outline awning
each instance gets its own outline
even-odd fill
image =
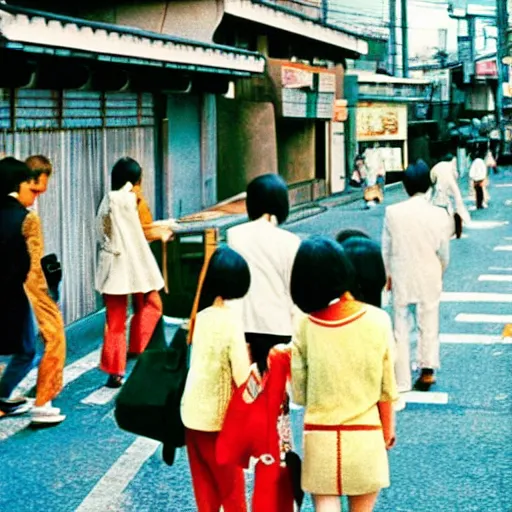
[[[210,44],[154,33],[134,28],[91,21],[0,4],[0,45],[5,48],[35,53],[69,57],[93,58],[100,61],[202,72],[210,72],[244,76],[263,73],[265,68],[265,59],[261,54],[222,45]]]
[[[224,12],[232,16],[247,20],[315,40],[360,55],[366,55],[368,51],[368,43],[358,36],[343,29],[311,20],[297,12],[292,13],[283,9],[278,9],[275,2],[264,0],[224,0]]]

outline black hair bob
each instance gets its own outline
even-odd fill
[[[427,164],[422,160],[418,160],[415,164],[411,164],[404,173],[403,178],[403,184],[409,196],[412,196],[418,193],[426,193],[432,185],[430,174],[430,170]]]
[[[350,239],[348,238],[356,237],[360,237],[370,239],[369,235],[362,231],[355,229],[348,229],[340,231],[336,236],[336,239],[338,243],[343,244],[344,241]]]
[[[274,215],[277,218],[278,224],[282,224],[287,218],[289,213],[289,206],[288,189],[285,181],[281,176],[274,174],[265,174],[254,179],[248,184],[247,191],[246,204],[248,215],[250,220],[255,220],[266,214]]]
[[[142,174],[142,169],[139,163],[131,157],[122,157],[113,165],[111,176],[111,190],[119,190],[129,181],[133,186],[140,182]]]
[[[352,236],[340,242],[352,264],[355,272],[353,285],[350,291],[355,299],[377,307],[381,307],[382,290],[386,283],[386,273],[380,245],[376,242],[368,237]]]
[[[352,288],[354,273],[353,267],[343,248],[335,241],[323,236],[314,236],[301,243],[293,265],[291,279],[291,294],[293,302],[305,313],[312,313],[326,308],[332,300],[340,297]]]
[[[15,192],[19,192],[20,186],[23,182],[28,181],[35,176],[26,163],[25,163],[12,157],[6,157],[0,160],[0,195],[5,196]]]
[[[249,290],[251,280],[249,268],[244,258],[234,250],[223,244],[217,248],[210,259],[200,295],[198,312],[212,305],[216,297],[221,297],[226,300],[243,298]]]

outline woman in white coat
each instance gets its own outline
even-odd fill
[[[267,174],[256,178],[248,185],[246,203],[250,222],[230,228],[227,232],[228,245],[242,255],[249,265],[251,280],[249,291],[242,301],[244,327],[246,340],[250,347],[253,362],[257,362],[260,372],[265,372],[268,352],[274,345],[290,342],[292,334],[292,316],[294,308],[290,293],[290,282],[293,263],[301,241],[298,236],[279,227],[287,218],[289,211],[288,189],[286,183],[279,175]]]
[[[96,275],[96,289],[102,294],[106,309],[106,324],[100,368],[110,375],[106,387],[121,387],[127,359],[126,326],[128,298],[132,296],[133,315],[130,327],[129,353],[135,355],[142,353],[147,345],[162,314],[162,303],[158,291],[164,287],[164,280],[146,239],[137,208],[137,191],[141,183],[142,170],[139,164],[128,156],[119,160],[113,167],[111,177],[112,191],[106,194],[99,207],[96,221],[100,247]],[[167,228],[161,228],[160,238],[167,241],[172,234]]]

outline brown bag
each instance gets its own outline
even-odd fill
[[[383,202],[383,193],[381,187],[378,185],[374,185],[367,187],[364,191],[364,200],[367,201],[376,201],[380,203]]]

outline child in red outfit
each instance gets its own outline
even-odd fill
[[[294,512],[293,504],[294,500],[291,477],[284,461],[284,454],[291,446],[283,439],[278,430],[278,425],[287,415],[287,403],[286,384],[290,377],[290,368],[291,354],[289,345],[276,345],[270,350],[267,361],[268,369],[261,376],[255,363],[252,367],[251,375],[245,385],[240,387],[234,394],[226,414],[222,430],[217,443],[217,461],[221,464],[235,464],[241,467],[248,467],[251,457],[257,458],[252,506],[252,512]]]

